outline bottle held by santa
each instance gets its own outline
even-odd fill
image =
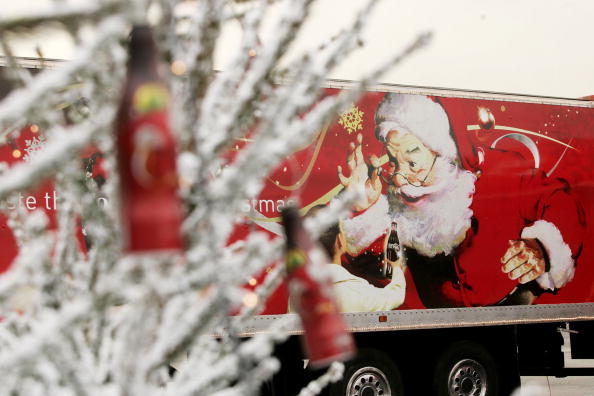
[[[181,209],[178,193],[178,178],[176,170],[176,143],[169,122],[169,114],[170,94],[160,75],[157,49],[150,26],[135,26],[132,30],[130,37],[127,75],[115,126],[117,138],[118,164],[121,181],[121,201],[124,242],[124,252],[135,253],[158,251],[177,251],[182,248],[181,227]]]
[[[291,305],[298,314],[301,320],[304,332],[302,341],[306,356],[310,361],[310,365],[315,368],[325,366],[334,361],[350,359],[355,353],[355,345],[352,335],[346,330],[344,322],[333,296],[332,282],[324,267],[330,262],[324,251],[313,242],[309,234],[304,228],[297,209],[291,206],[283,208],[282,215],[283,223],[286,236],[286,264],[288,283]]]
[[[386,248],[385,255],[386,259],[383,264],[383,274],[387,279],[392,279],[393,273],[393,265],[390,263],[395,263],[401,260],[402,256],[402,251],[398,235],[397,224],[396,222],[392,222],[391,225],[387,243]]]

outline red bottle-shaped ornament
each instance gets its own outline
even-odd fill
[[[121,180],[121,198],[124,244],[124,251],[137,253],[159,250],[178,250],[182,248],[181,229],[181,207],[177,192],[177,182],[175,140],[169,125],[169,111],[170,95],[159,74],[157,48],[150,28],[146,26],[138,26],[133,28],[130,39],[128,67],[128,72],[116,124],[119,169]]]
[[[297,209],[293,207],[288,207],[283,210],[282,215],[286,236],[286,262],[288,278],[288,284],[291,301],[301,320],[304,333],[302,340],[305,352],[313,367],[319,367],[327,365],[333,361],[347,359],[353,356],[355,352],[355,346],[352,335],[345,328],[345,324],[334,300],[331,280],[319,266],[328,265],[330,261],[325,252],[315,244],[303,226]]]

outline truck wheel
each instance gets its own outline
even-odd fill
[[[379,351],[371,349],[364,349],[359,351],[355,359],[350,362],[346,363],[345,372],[342,380],[331,385],[330,390],[330,396],[402,396],[404,393],[400,373],[397,367],[390,358],[383,353]]]
[[[435,394],[439,396],[497,396],[499,382],[498,373],[495,362],[491,356],[483,347],[476,343],[468,341],[461,341],[451,345],[443,352],[438,361],[436,366],[434,378],[434,386]]]

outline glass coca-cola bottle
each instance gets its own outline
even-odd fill
[[[310,360],[311,367],[321,367],[337,360],[344,360],[353,356],[355,352],[354,341],[351,334],[347,331],[342,317],[333,298],[332,282],[328,273],[324,272],[325,265],[329,265],[330,260],[322,249],[315,244],[303,226],[298,211],[295,207],[285,207],[282,212],[283,223],[286,235],[286,262],[288,281],[288,287],[292,305],[300,317],[304,333],[302,339],[305,353]]]
[[[121,201],[124,243],[124,251],[129,252],[138,252],[160,250],[178,250],[182,248],[181,229],[181,208],[177,192],[177,181],[175,140],[169,125],[169,111],[170,95],[160,76],[157,49],[150,26],[135,26],[131,32],[126,80],[115,126],[117,137],[119,174],[121,179]]]
[[[386,258],[388,262],[384,262],[384,275],[388,278],[392,280],[393,268],[390,262],[397,262],[401,257],[401,248],[398,236],[397,225],[395,221],[391,223],[390,233],[388,238],[388,242],[386,248]]]

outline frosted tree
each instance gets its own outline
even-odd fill
[[[329,72],[361,43],[361,31],[376,2],[370,1],[349,29],[288,63],[285,56],[309,14],[313,0],[257,1],[200,0],[195,2],[158,0],[72,2],[55,0],[52,7],[31,9],[20,17],[0,18],[0,36],[6,75],[16,88],[0,103],[0,131],[3,143],[26,125],[36,124],[43,133],[42,149],[27,151],[28,160],[12,166],[1,164],[0,199],[6,201],[51,179],[60,198],[54,227],[43,210],[29,210],[21,206],[3,209],[20,251],[8,271],[0,275],[0,393],[4,395],[254,395],[279,367],[280,363],[272,354],[274,345],[286,339],[287,320],[275,322],[267,332],[242,341],[238,335],[247,320],[259,312],[263,301],[284,276],[283,266],[274,267],[258,290],[248,296],[242,287],[252,275],[282,256],[283,239],[272,240],[255,230],[243,241],[228,245],[233,224],[241,218],[240,204],[247,197],[256,196],[265,177],[283,157],[310,141],[314,133],[383,72],[423,45],[428,35],[421,35],[404,51],[363,79],[355,89],[325,98],[321,90]],[[182,230],[186,244],[182,252],[135,255],[123,254],[120,203],[114,123],[125,76],[128,36],[132,25],[152,24],[172,99],[172,123],[178,143],[179,194],[185,212]],[[78,46],[74,58],[33,75],[11,56],[10,37],[59,23]],[[241,42],[222,73],[213,71],[215,49],[226,23],[238,21],[242,28]],[[81,151],[92,146],[102,153],[107,176],[105,183],[96,183],[81,164]],[[309,225],[313,234],[343,210],[339,203],[322,212]],[[302,394],[316,394],[321,386],[340,375],[340,366],[333,366],[329,373],[305,389]],[[223,154],[249,130],[251,142],[231,161]],[[274,7],[273,36],[261,40],[259,32]],[[168,367],[182,356],[184,361],[178,373],[170,378]],[[81,228],[87,245],[83,250],[79,238]]]

